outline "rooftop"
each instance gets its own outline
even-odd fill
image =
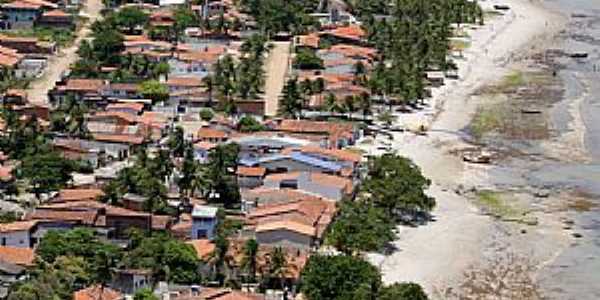
[[[192,217],[209,218],[215,218],[217,215],[218,209],[219,208],[210,206],[202,205],[195,205],[192,212]]]
[[[87,288],[78,291],[74,293],[73,298],[75,300],[121,300],[125,297],[119,292],[108,287],[98,285],[94,285]]]
[[[14,247],[0,246],[0,260],[8,263],[25,267],[34,265],[35,255],[33,248],[18,247]]]

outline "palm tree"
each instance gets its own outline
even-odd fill
[[[299,90],[298,83],[296,78],[290,78],[287,82],[283,89],[281,99],[280,101],[279,114],[286,116],[296,117],[300,115],[302,110],[302,98]]]
[[[244,253],[244,257],[242,262],[242,266],[248,270],[250,275],[250,281],[255,283],[256,276],[257,264],[258,242],[254,239],[250,239],[246,241],[243,249]]]
[[[343,113],[345,110],[343,106],[338,103],[338,101],[335,95],[329,92],[326,96],[324,105],[326,110],[332,113],[333,116],[337,116],[339,113]]]
[[[268,277],[272,278],[274,277],[278,279],[280,288],[283,289],[284,285],[283,280],[284,282],[285,273],[287,269],[287,261],[286,256],[284,250],[280,247],[276,247],[271,250],[268,256],[268,264],[269,268],[268,269],[269,275]]]
[[[202,79],[208,93],[208,101],[207,105],[210,107],[212,107],[212,102],[214,83],[214,78],[210,75],[207,76]]]
[[[348,117],[351,121],[352,119],[352,114],[356,111],[357,107],[356,108],[357,101],[356,97],[353,95],[349,95],[344,98],[343,108],[347,113],[348,111]]]
[[[364,92],[362,93],[361,93],[358,99],[359,107],[359,108],[363,115],[363,121],[365,121],[367,115],[372,113],[372,101],[371,97],[368,93]]]

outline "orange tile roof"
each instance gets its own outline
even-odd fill
[[[189,87],[199,87],[203,85],[202,81],[198,78],[188,77],[169,77],[169,78],[166,83],[168,86]]]
[[[9,181],[13,179],[12,170],[13,172],[13,167],[11,166],[0,166],[0,181]]]
[[[228,134],[226,132],[219,130],[211,128],[200,128],[197,132],[196,136],[199,138],[211,138],[222,139],[227,138]]]
[[[103,80],[99,79],[68,79],[65,86],[60,86],[59,88],[64,90],[73,91],[99,91],[105,84]]]
[[[25,9],[31,9],[38,10],[42,8],[42,5],[40,4],[31,3],[23,1],[18,0],[8,3],[2,4],[2,7],[5,8]]]
[[[305,35],[301,35],[297,37],[298,45],[303,46],[305,46],[313,48],[319,48],[319,43],[320,39],[318,35],[314,33],[310,33],[312,34]]]
[[[45,12],[43,15],[45,17],[71,17],[71,15],[59,9],[56,9]]]
[[[152,215],[152,229],[155,230],[167,230],[169,227],[171,223],[172,219],[172,217],[167,215]]]
[[[374,58],[377,52],[375,49],[371,48],[352,45],[346,44],[337,44],[326,50],[330,52],[336,52],[349,57],[359,57],[367,59],[371,59]]]
[[[98,211],[95,210],[79,211],[57,210],[47,209],[37,209],[27,215],[25,219],[32,220],[51,220],[71,222],[79,222],[85,225],[93,225],[98,217]]]
[[[366,32],[358,25],[350,25],[342,27],[338,27],[334,29],[323,32],[326,33],[343,38],[358,40],[362,39],[366,36]]]
[[[0,224],[0,231],[1,233],[5,233],[17,231],[28,231],[32,229],[36,225],[38,221],[36,220],[31,220],[27,221],[18,221],[10,223],[6,223]]]
[[[75,300],[121,300],[125,297],[119,292],[108,287],[98,285],[94,285],[89,287],[85,289],[80,290],[74,293],[73,298]]]
[[[213,252],[214,252],[215,248],[215,244],[210,241],[211,240],[205,239],[198,239],[196,240],[192,240],[185,242],[188,244],[192,245],[194,248],[196,252],[199,259],[204,260],[210,257]]]
[[[266,168],[262,167],[245,167],[241,166],[237,168],[237,175],[251,177],[263,177],[266,173]]]
[[[198,149],[209,150],[214,149],[217,145],[218,144],[208,142],[200,141],[195,143],[194,142],[194,147]]]
[[[143,143],[145,139],[143,136],[134,135],[114,134],[106,134],[94,133],[93,138],[98,141],[113,142],[120,143],[124,143],[138,145]]]
[[[13,67],[19,63],[23,58],[24,56],[16,52],[18,51],[11,48],[0,46],[0,65],[2,65],[8,67]]]
[[[59,196],[55,199],[58,201],[74,201],[95,200],[104,195],[103,191],[99,189],[63,189],[59,191]]]
[[[264,296],[263,295],[247,293],[226,288],[203,288],[199,296],[185,297],[177,300],[263,300]]]
[[[130,113],[119,111],[98,111],[93,114],[88,116],[88,120],[98,121],[96,120],[98,119],[111,118],[115,118],[123,120],[128,123],[138,123],[138,116]]]
[[[5,96],[11,96],[16,97],[27,98],[27,91],[22,89],[9,89],[5,92]],[[0,46],[1,49],[2,47],[3,46]],[[1,50],[0,51],[1,53]]]
[[[139,113],[143,110],[144,106],[144,104],[135,102],[136,103],[112,103],[108,105],[107,104],[106,110],[110,110],[127,109],[133,110]]]
[[[33,248],[15,247],[0,246],[0,260],[8,263],[26,267],[34,265],[35,255]]]
[[[343,177],[316,172],[312,172],[310,177],[311,181],[316,182],[321,185],[325,185],[334,187],[339,188],[344,190],[344,193],[348,194],[352,193],[353,187],[352,180]]]
[[[268,222],[257,225],[255,230],[257,233],[278,230],[288,230],[300,233],[305,235],[312,236],[316,236],[316,229],[315,227],[292,221],[275,221],[271,222]]]
[[[307,225],[314,226],[322,216],[323,214],[332,212],[335,208],[334,202],[311,198],[307,198],[298,201],[286,203],[265,205],[254,210],[247,215],[250,224],[254,223],[259,224],[264,220],[276,220],[271,216],[283,216],[283,220],[290,220],[289,215],[294,214],[301,216],[300,220]]]

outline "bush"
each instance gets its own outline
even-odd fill
[[[239,130],[242,132],[252,132],[261,131],[265,129],[265,127],[261,124],[254,118],[250,116],[245,116],[240,119],[240,120],[238,124]]]
[[[294,68],[303,70],[318,69],[323,69],[324,65],[323,60],[317,56],[315,52],[310,50],[304,50],[304,49],[297,52],[296,56],[294,59],[293,64]]]
[[[200,118],[204,121],[208,121],[207,122],[213,119],[214,115],[214,113],[209,109],[202,109],[199,114],[200,114]]]

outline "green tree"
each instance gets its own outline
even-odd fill
[[[174,157],[183,157],[185,153],[186,147],[186,142],[184,136],[184,131],[182,127],[176,126],[170,133],[167,142],[169,149]]]
[[[160,62],[156,64],[155,64],[153,68],[152,69],[152,73],[155,78],[159,78],[162,75],[164,75],[166,79],[168,79],[168,75],[170,72],[170,66],[168,63],[164,62]]]
[[[17,170],[18,177],[21,178],[27,179],[32,189],[38,199],[42,193],[60,189],[65,186],[66,183],[72,179],[71,174],[75,169],[73,162],[65,159],[55,152],[49,151],[44,154],[40,153],[29,155],[23,158],[21,164]]]
[[[341,203],[338,215],[329,230],[326,236],[326,242],[347,255],[351,255],[357,252],[378,251],[382,249],[385,245],[393,240],[395,236],[395,229],[393,223],[382,209],[373,206],[364,202],[355,202],[345,201]]]
[[[324,68],[324,64],[322,59],[316,55],[315,51],[304,49],[300,49],[296,54],[294,58],[293,65],[294,68],[302,70],[309,70],[322,69]]]
[[[155,80],[149,80],[143,82],[140,87],[140,90],[143,96],[152,100],[154,103],[167,101],[169,98],[169,91],[167,86]]]
[[[198,272],[199,262],[194,248],[190,245],[175,239],[165,234],[153,234],[152,236],[134,240],[135,247],[124,256],[123,263],[126,267],[152,269],[154,277],[158,280],[166,280],[170,282],[188,284],[197,284],[201,278]]]
[[[375,299],[378,291],[381,285],[381,276],[377,268],[362,259],[357,257],[341,255],[333,256],[326,256],[317,254],[310,257],[308,262],[301,274],[301,278],[302,284],[300,288],[301,292],[305,295],[308,300],[329,299]]]
[[[219,145],[209,152],[208,174],[210,185],[210,195],[209,199],[212,201],[221,203],[229,207],[240,202],[240,197],[239,188],[237,182],[237,178],[235,175],[240,148],[238,144],[232,143],[229,144]]]
[[[244,257],[242,263],[243,268],[249,272],[250,278],[250,282],[256,282],[257,261],[257,257],[259,246],[258,242],[254,239],[250,239],[246,241],[243,249]]]
[[[127,28],[128,34],[134,34],[136,27],[144,27],[148,20],[148,15],[139,9],[135,7],[124,7],[117,12],[114,17],[117,24],[119,26]]]
[[[383,300],[428,300],[427,294],[425,293],[420,285],[413,283],[396,283],[392,285],[384,287],[380,291],[378,299]]]
[[[121,57],[120,54],[125,48],[124,45],[124,39],[122,34],[113,28],[109,28],[111,29],[103,30],[98,32],[94,32],[93,37],[92,48],[95,56],[98,60],[104,64],[113,65],[119,65]]]
[[[435,207],[435,199],[427,195],[425,191],[432,182],[423,176],[419,167],[409,159],[398,155],[389,153],[378,157],[370,158],[368,162],[368,172],[363,184],[363,189],[366,200],[376,206],[383,208],[389,216],[395,219],[410,223],[423,217]]]
[[[152,290],[148,288],[142,288],[144,289],[139,289],[135,294],[133,298],[133,300],[161,300],[156,296],[155,296]]]
[[[107,283],[110,279],[110,269],[115,267],[122,254],[120,249],[114,245],[100,240],[92,230],[84,228],[79,228],[69,231],[62,232],[56,231],[51,231],[46,234],[38,246],[36,252],[46,263],[54,263],[61,257],[65,256],[74,257],[81,257],[85,262],[85,268],[93,281]]]
[[[204,108],[206,109],[202,109],[199,114],[200,114],[201,121],[202,120],[207,122],[212,120],[214,116],[214,114],[211,109]]]
[[[281,98],[279,102],[279,114],[285,116],[292,117],[294,118],[300,116],[303,106],[303,102],[298,85],[297,78],[290,78],[286,83],[283,89]]]
[[[249,116],[245,116],[240,119],[240,120],[237,125],[239,130],[242,132],[253,132],[265,130],[265,126],[264,126],[260,123],[253,117]]]

